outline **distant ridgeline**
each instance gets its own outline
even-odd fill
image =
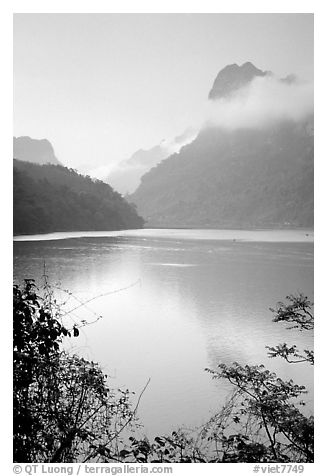
[[[13,173],[14,183],[14,234],[30,234],[60,231],[99,230],[112,230],[142,228],[144,221],[137,213],[134,207],[124,199],[108,185],[98,180],[94,180],[87,176],[82,176],[75,171],[59,165],[40,165],[14,159],[14,169]]]
[[[14,158],[21,160],[35,163],[40,164],[45,164],[50,163],[56,165],[61,165],[60,161],[56,157],[52,144],[46,139],[42,139],[40,140],[31,138],[27,136],[23,136],[19,137],[13,137],[13,154]]]

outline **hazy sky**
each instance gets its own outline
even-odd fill
[[[228,64],[251,61],[260,69],[272,71],[281,77],[293,72],[304,79],[313,80],[313,15],[309,14],[15,14],[14,19],[14,134],[49,139],[53,145],[57,156],[65,165],[90,169],[125,159],[139,148],[149,148],[162,140],[180,134],[200,116],[209,91],[219,70]]]

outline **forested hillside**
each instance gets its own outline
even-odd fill
[[[142,228],[143,220],[136,212],[132,206],[108,185],[98,180],[93,180],[89,177],[85,177],[72,170],[59,165],[40,165],[14,160],[14,198],[14,234],[28,234],[61,231],[96,230],[112,230]]]
[[[147,226],[213,228],[313,226],[313,118],[300,122],[284,121],[258,129],[244,128],[230,131],[220,128],[204,129],[193,142],[162,162],[142,177],[140,186],[130,198],[137,206],[138,212],[147,220]]]

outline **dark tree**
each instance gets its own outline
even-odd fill
[[[60,308],[56,304],[50,292],[43,298],[37,295],[34,281],[29,279],[23,288],[14,285],[14,336],[13,377],[14,399],[13,405],[14,435],[14,462],[74,462],[102,454],[115,456],[120,447],[124,429],[129,429],[135,415],[129,403],[129,391],[112,392],[109,388],[104,374],[97,363],[88,361],[76,355],[70,355],[62,349],[62,342],[65,337],[78,336],[78,328],[67,329],[61,322]]]

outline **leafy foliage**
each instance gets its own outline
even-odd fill
[[[236,362],[232,365],[220,364],[217,370],[206,369],[214,379],[226,379],[234,389],[232,395],[223,408],[199,429],[182,429],[167,436],[156,437],[152,443],[145,439],[137,440],[133,437],[132,450],[123,454],[127,461],[152,462],[193,462],[222,463],[237,462],[312,462],[314,457],[314,423],[313,416],[307,416],[299,409],[305,405],[302,398],[307,392],[304,386],[296,384],[291,380],[283,380],[262,365],[241,365]],[[301,329],[308,330],[313,328],[312,304],[304,295],[285,298],[292,303],[292,309],[288,308],[287,319],[284,312],[288,305],[279,303],[274,318],[275,323],[284,320],[301,322]],[[274,355],[285,358],[280,345]],[[290,346],[289,349],[293,349],[293,358],[297,355],[295,346]],[[309,358],[295,361],[314,363]],[[296,313],[305,312],[300,319]],[[303,351],[309,356],[312,351]]]
[[[314,326],[314,317],[311,311],[313,304],[302,292],[298,295],[290,295],[286,297],[287,303],[279,302],[277,305],[276,309],[270,309],[274,314],[273,322],[285,322],[291,325],[287,328],[291,329],[294,328],[301,331],[306,330],[313,330]]]
[[[234,389],[231,397],[215,416],[198,429],[180,429],[167,435],[156,436],[152,441],[137,433],[136,413],[144,388],[134,409],[131,408],[129,390],[112,392],[106,382],[106,377],[97,363],[91,362],[62,350],[63,339],[78,335],[78,328],[67,329],[61,322],[62,313],[48,288],[44,298],[38,297],[33,280],[27,279],[23,288],[14,285],[14,461],[19,462],[136,462],[140,463],[267,462],[312,462],[314,457],[313,439],[314,423],[312,416],[306,416],[299,408],[305,404],[301,398],[307,393],[304,386],[295,384],[292,380],[283,380],[262,365],[220,364],[216,370],[207,369],[214,379],[226,379]],[[273,317],[276,322],[284,321],[304,330],[312,330],[313,324],[312,303],[303,295],[286,297],[291,304],[279,303]],[[313,363],[313,358],[300,359],[295,346],[280,345],[269,350],[272,357],[280,356],[290,362],[290,355],[298,361]],[[307,350],[304,355],[309,356],[311,351]]]
[[[251,366],[247,365],[242,366],[236,362],[231,367],[221,363],[216,371],[207,369],[215,378],[223,378],[228,380],[237,390],[240,401],[233,409],[233,421],[238,424],[238,438],[245,438],[248,443],[258,450],[255,461],[283,461],[312,462],[314,455],[314,423],[313,416],[306,416],[299,410],[299,406],[305,405],[303,400],[299,400],[303,394],[307,393],[305,387],[296,384],[291,380],[285,381],[277,377],[275,373],[268,370],[262,365]],[[313,330],[314,318],[312,311],[313,304],[302,293],[297,296],[286,296],[287,304],[279,302],[276,309],[271,309],[274,314],[273,322],[287,322],[291,327],[301,330]],[[281,357],[290,363],[306,362],[313,365],[314,355],[312,350],[304,350],[303,354],[299,353],[295,345],[280,344],[275,347],[268,347],[270,357]],[[237,461],[248,461],[248,456],[239,453],[235,456]]]
[[[292,380],[284,381],[268,370],[263,365],[251,366],[242,366],[236,362],[231,366],[219,365],[219,371],[211,371],[214,378],[224,378],[237,388],[240,398],[240,403],[234,407],[233,419],[238,425],[237,439],[251,445],[252,449],[256,449],[260,452],[251,456],[257,457],[251,461],[304,461],[308,462],[313,460],[313,419],[303,415],[295,404],[296,400],[306,392],[305,387],[295,384]],[[233,460],[244,461],[249,462],[247,455],[233,455]]]
[[[292,295],[286,297],[286,303],[280,302],[277,305],[276,309],[270,309],[274,314],[273,322],[289,323],[288,329],[297,329],[300,331],[313,331],[314,325],[314,317],[312,312],[313,304],[307,297],[300,293],[298,296]],[[305,349],[301,352],[298,350],[296,345],[289,346],[285,343],[279,344],[275,347],[265,347],[269,350],[268,355],[272,357],[280,356],[288,362],[293,363],[307,362],[313,365],[314,363],[314,351],[312,350]]]
[[[73,462],[101,455],[101,449],[105,447],[107,452],[115,454],[119,445],[124,429],[129,427],[135,418],[129,400],[129,392],[120,390],[118,395],[107,387],[106,378],[98,364],[68,353],[60,348],[64,337],[78,336],[78,328],[68,329],[61,324],[60,315],[48,296],[42,298],[37,295],[34,280],[26,280],[23,290],[14,285],[14,452],[14,462]]]

